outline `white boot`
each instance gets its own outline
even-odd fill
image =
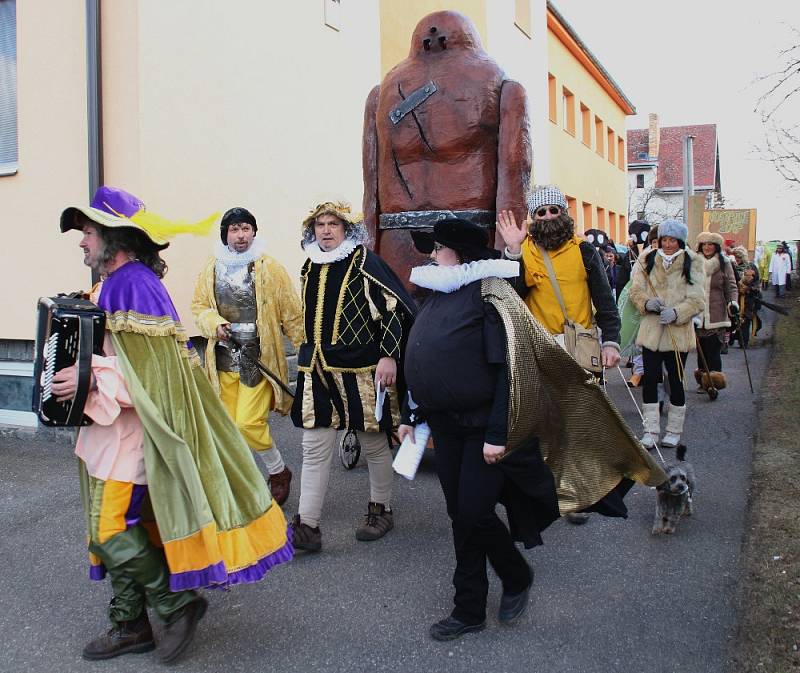
[[[675,448],[680,444],[681,436],[683,429],[685,417],[686,406],[677,406],[671,405],[668,414],[665,435],[660,446],[667,448]]]
[[[643,425],[644,429],[644,433],[640,441],[646,449],[653,449],[658,443],[660,432],[660,423],[659,402],[654,403],[647,403],[643,404],[643,410],[644,420]]]

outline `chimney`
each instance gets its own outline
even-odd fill
[[[660,132],[658,120],[658,115],[655,113],[649,113],[648,138],[648,154],[650,158],[658,158],[659,152],[659,144]]]

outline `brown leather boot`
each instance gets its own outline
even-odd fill
[[[288,498],[290,491],[290,484],[292,477],[292,473],[287,466],[280,473],[269,475],[268,480],[272,496],[279,505],[283,505]]]
[[[360,541],[373,541],[381,538],[389,531],[393,528],[393,512],[382,504],[372,502],[368,502],[368,510],[363,524],[356,529],[356,539]]]
[[[83,658],[89,660],[96,660],[109,659],[127,653],[140,653],[153,650],[155,646],[153,635],[146,611],[143,611],[141,615],[136,619],[119,623],[102,636],[93,640],[86,645],[82,653]]]
[[[202,596],[198,596],[196,600],[180,610],[178,616],[167,624],[159,643],[158,654],[161,662],[167,664],[173,663],[188,647],[194,635],[197,624],[204,615],[207,609],[208,603]]]

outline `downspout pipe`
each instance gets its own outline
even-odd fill
[[[100,0],[86,0],[87,75],[87,116],[88,138],[88,175],[89,201],[103,182],[102,108],[101,75],[101,29]],[[95,271],[92,271],[92,284],[96,283],[99,279]]]

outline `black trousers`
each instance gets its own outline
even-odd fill
[[[722,372],[722,366],[721,349],[722,343],[718,334],[710,334],[710,335],[699,337],[698,340],[704,354],[710,371]],[[702,370],[702,356],[698,353],[698,364]]]
[[[644,370],[643,379],[643,403],[658,403],[658,386],[662,378],[662,369],[666,369],[668,379],[670,395],[670,403],[674,406],[684,406],[686,402],[684,387],[680,379],[676,356],[680,356],[682,368],[686,363],[687,353],[677,353],[673,351],[652,351],[643,347],[642,354]]]
[[[506,526],[497,515],[495,509],[505,483],[505,476],[499,466],[486,464],[482,453],[486,428],[467,428],[460,426],[446,416],[437,415],[428,419],[434,442],[437,472],[444,494],[452,525],[456,564],[453,580],[455,591],[453,617],[465,623],[476,624],[485,620],[488,589],[487,559],[499,577],[505,593],[518,593],[525,590],[531,582],[530,568],[514,542]]]

